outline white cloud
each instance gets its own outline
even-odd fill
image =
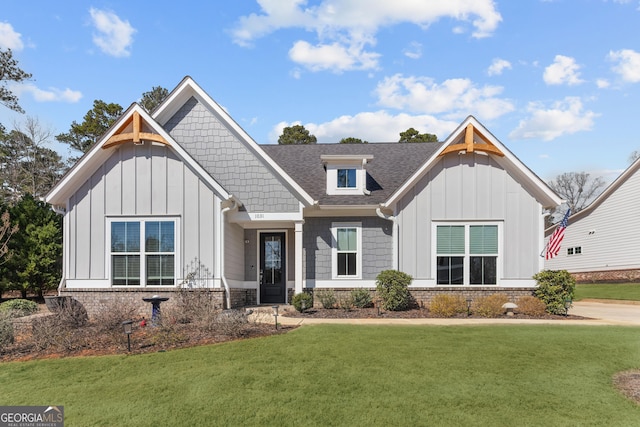
[[[508,61],[503,59],[497,58],[492,61],[492,63],[488,69],[486,73],[490,76],[497,75],[501,75],[504,70],[507,69],[511,69],[512,67],[511,63]]]
[[[502,19],[492,0],[462,0],[442,2],[426,2],[419,0],[411,0],[400,2],[390,2],[386,0],[322,0],[319,4],[308,6],[306,0],[257,0],[262,12],[241,17],[231,33],[234,42],[242,46],[250,46],[253,41],[281,29],[298,28],[316,33],[317,38],[315,50],[311,48],[314,43],[302,39],[296,42],[290,52],[291,59],[297,61],[313,70],[337,69],[340,71],[354,69],[377,68],[378,52],[365,52],[365,47],[375,45],[375,36],[379,29],[403,23],[412,23],[426,29],[430,24],[445,18],[454,20],[458,23],[469,24],[473,27],[472,36],[478,38],[490,36],[495,30]],[[328,55],[326,64],[320,64],[321,60],[309,61],[307,53],[316,52],[327,47],[340,52],[341,56],[340,60],[336,60],[336,54]],[[347,64],[347,68],[340,68],[343,64]],[[465,28],[459,24],[456,28]]]
[[[580,66],[576,63],[574,58],[561,55],[555,55],[554,63],[545,68],[543,78],[546,84],[553,85],[567,84],[572,85],[583,83],[584,81],[580,79]]]
[[[321,44],[313,46],[305,41],[297,41],[289,52],[290,58],[295,62],[304,66],[312,71],[332,70],[336,72],[358,69],[369,69],[377,67],[377,60],[380,55],[376,53],[361,51],[362,46],[353,46],[347,47],[338,43],[326,44]]]
[[[18,95],[25,94],[31,94],[35,101],[40,102],[58,102],[75,103],[79,101],[83,96],[81,92],[72,90],[68,88],[64,89],[60,89],[51,87],[46,90],[41,89],[30,83],[25,84],[12,84],[10,90]]]
[[[404,55],[412,59],[418,59],[423,56],[422,55],[422,44],[414,41],[410,43],[410,47],[403,50]]]
[[[0,48],[11,49],[15,51],[19,51],[24,48],[24,44],[21,39],[21,34],[15,31],[10,23],[6,22],[0,22]]]
[[[640,53],[629,49],[624,49],[617,51],[611,51],[608,56],[609,60],[618,63],[611,69],[621,76],[624,81],[634,83],[640,82]]]
[[[130,51],[133,40],[133,35],[136,31],[128,21],[121,20],[115,13],[107,11],[91,8],[90,12],[92,23],[97,31],[93,38],[94,43],[106,54],[116,57],[126,57],[130,56]]]
[[[590,111],[584,111],[582,103],[580,99],[575,97],[566,97],[564,100],[556,102],[549,108],[537,103],[530,103],[527,109],[531,117],[521,121],[516,129],[509,134],[509,138],[516,139],[541,139],[549,141],[564,135],[572,134],[578,132],[591,130],[593,126],[595,118],[600,115]]]
[[[444,140],[457,127],[459,122],[440,120],[430,115],[411,115],[404,113],[394,115],[383,110],[373,112],[362,112],[353,116],[345,115],[324,123],[308,123],[303,125],[309,132],[317,137],[319,143],[336,143],[346,137],[354,137],[373,142],[398,142],[400,132],[412,127],[423,133],[429,133],[436,134],[440,140]],[[284,127],[302,123],[298,122],[289,123],[282,122],[275,125],[269,136],[269,141],[275,144]]]
[[[604,89],[609,87],[610,86],[610,82],[608,80],[604,79],[597,79],[596,82],[596,84],[599,89]]]
[[[377,103],[382,106],[402,110],[431,114],[444,114],[449,118],[463,118],[471,114],[476,116],[480,119],[493,119],[514,110],[514,105],[508,100],[497,97],[504,89],[499,86],[488,86],[478,87],[468,79],[449,79],[439,84],[429,77],[405,77],[399,73],[380,81],[375,90],[378,99]]]

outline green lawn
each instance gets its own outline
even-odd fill
[[[547,326],[375,326],[319,325],[303,327],[284,335],[148,355],[79,358],[0,364],[0,400],[2,405],[64,405],[67,426],[147,426],[156,425],[189,426],[221,425],[336,426],[449,426],[454,425],[527,426],[572,425],[591,426],[627,426],[640,424],[640,407],[624,398],[612,387],[612,375],[619,371],[640,368],[640,329],[631,327]]]
[[[625,283],[621,284],[580,284],[576,285],[575,300],[590,299],[603,299],[626,300],[640,300],[640,284],[636,283]]]

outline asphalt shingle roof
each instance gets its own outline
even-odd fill
[[[298,145],[261,145],[265,152],[314,199],[322,205],[376,205],[385,201],[404,183],[409,179],[414,172],[428,160],[437,149],[441,147],[441,143],[371,143],[367,144],[320,144]],[[371,195],[326,195],[326,171],[321,159],[321,155],[373,155],[373,159],[369,161],[365,167],[367,171],[367,189],[371,191]]]

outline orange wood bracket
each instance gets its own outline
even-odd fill
[[[465,134],[464,143],[455,144],[448,147],[441,152],[440,155],[441,156],[454,152],[458,153],[462,151],[468,153],[472,153],[475,151],[481,151],[503,157],[504,153],[499,149],[481,133],[474,128],[472,124],[468,124],[465,130]],[[476,143],[474,140],[474,135],[476,135],[485,143]]]
[[[140,144],[144,141],[151,141],[169,145],[167,141],[162,136],[158,134],[146,132],[141,132],[142,122],[140,115],[137,111],[134,111],[131,117],[125,121],[125,122],[114,135],[109,138],[102,146],[103,150],[120,144],[131,142],[135,144]],[[132,122],[132,132],[123,132]]]

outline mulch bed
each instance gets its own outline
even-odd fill
[[[311,308],[302,313],[292,309],[286,311],[281,314],[287,317],[304,318],[320,318],[335,319],[344,318],[355,319],[378,318],[398,319],[407,318],[441,318],[434,315],[426,308],[417,308],[401,311],[391,311],[379,310],[376,308],[354,308],[350,310],[346,310],[338,308],[333,309],[315,308]],[[512,316],[503,315],[498,318],[513,319],[540,319],[569,320],[584,319],[583,317],[571,315],[566,316],[545,314],[547,315],[534,317],[516,313]],[[471,318],[475,318],[482,319],[487,317],[482,317],[475,315],[468,316],[464,313],[450,318],[458,318],[462,319]]]

